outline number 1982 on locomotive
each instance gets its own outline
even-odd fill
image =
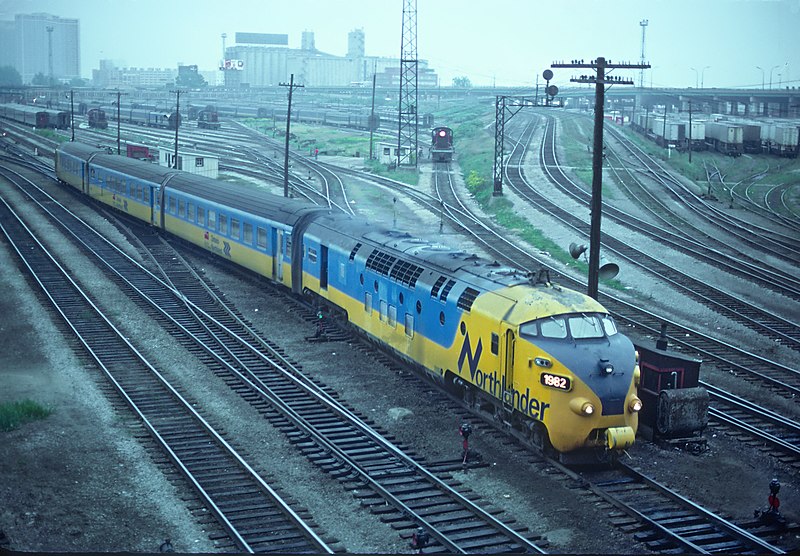
[[[540,381],[542,385],[566,391],[571,390],[571,382],[570,378],[548,373],[542,373],[540,377]]]

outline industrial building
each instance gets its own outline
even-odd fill
[[[400,59],[396,58],[369,56],[365,55],[365,37],[363,29],[355,29],[348,34],[348,50],[346,56],[337,56],[319,51],[315,46],[314,33],[309,31],[302,32],[301,49],[288,48],[288,34],[236,33],[236,44],[224,49],[225,58],[221,64],[225,75],[225,87],[232,88],[265,87],[274,86],[287,81],[290,75],[294,74],[294,82],[313,87],[347,86],[371,84],[373,72],[379,86],[399,86]],[[418,64],[418,83],[420,87],[437,87],[438,77],[435,72],[427,67],[427,62],[420,60]]]

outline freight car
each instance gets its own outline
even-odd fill
[[[503,424],[514,434],[568,461],[615,457],[634,443],[641,403],[636,391],[640,378],[637,356],[632,342],[618,330],[610,314],[594,299],[518,269],[509,268],[410,234],[297,200],[108,154],[72,141],[57,148],[55,164],[59,180],[100,201],[271,280],[328,308],[373,342],[398,355],[442,387],[461,397],[470,408]]]
[[[724,122],[705,122],[705,140],[709,147],[723,154],[734,157],[740,156],[743,152],[743,130],[742,126]]]
[[[651,130],[657,144],[663,147],[671,145],[682,148],[684,148],[686,140],[685,126],[682,122],[674,121],[661,117],[650,120]]]
[[[50,109],[46,109],[45,111],[48,115],[48,127],[59,129],[69,129],[71,121],[71,116],[70,112]]]
[[[764,125],[762,135],[763,143],[765,150],[771,154],[784,157],[797,157],[800,143],[800,126],[796,125],[771,123]]]
[[[433,162],[451,162],[454,152],[453,135],[452,128],[441,126],[432,129],[431,136],[430,156]]]
[[[48,111],[37,107],[17,104],[0,104],[0,116],[17,122],[38,128],[44,128],[51,127],[49,120],[49,115]]]
[[[104,109],[98,108],[91,108],[87,113],[87,118],[89,127],[99,129],[107,129],[108,123]]]

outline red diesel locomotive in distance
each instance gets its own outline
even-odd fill
[[[450,162],[454,153],[453,140],[453,133],[451,128],[442,126],[432,129],[432,141],[430,149],[430,155],[433,162]]]

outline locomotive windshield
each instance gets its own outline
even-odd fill
[[[520,336],[560,339],[570,338],[574,340],[595,339],[612,336],[618,333],[617,327],[609,314],[580,313],[576,314],[551,316],[531,321],[520,326]]]

